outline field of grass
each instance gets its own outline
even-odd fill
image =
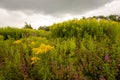
[[[77,19],[66,21],[61,23],[53,24],[53,25],[49,27],[49,31],[41,30],[25,29],[11,28],[13,27],[0,28],[0,80],[119,80],[120,78],[120,24],[119,22],[104,20],[105,19],[97,20],[93,18],[91,19],[85,19],[77,20]]]

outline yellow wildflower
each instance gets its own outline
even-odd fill
[[[31,64],[34,64],[36,62],[38,62],[36,61],[41,59],[37,57],[31,57],[31,62],[32,60]]]
[[[49,51],[54,49],[54,46],[47,45],[47,50]]]
[[[35,42],[32,41],[31,44],[34,45],[35,45]]]
[[[42,53],[42,50],[38,48],[38,49],[35,54],[39,54]]]
[[[36,54],[38,54],[45,53],[54,49],[54,46],[47,45],[43,44],[41,44],[40,47],[36,48],[33,48],[32,51]]]
[[[54,46],[52,46],[51,49],[52,51],[54,48]]]
[[[35,52],[39,49],[37,48],[33,48],[32,51]]]
[[[39,58],[37,57],[31,57],[31,60],[34,61],[39,60]]]
[[[21,40],[17,40],[13,42],[15,43],[13,44],[19,44],[23,42]]]
[[[46,45],[45,44],[41,44],[40,47],[42,49],[46,47]]]

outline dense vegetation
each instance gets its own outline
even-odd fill
[[[54,24],[51,26],[46,30],[40,28],[40,30],[26,29],[27,28],[22,29],[6,27],[7,28],[0,28],[0,80],[119,80],[120,78],[120,23],[114,21],[102,19],[98,20],[94,18],[90,18],[88,19],[84,19],[78,20],[76,19],[67,21],[60,23]]]

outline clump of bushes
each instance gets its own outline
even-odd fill
[[[30,29],[24,28],[26,29],[21,29],[9,27],[4,27],[6,28],[0,28],[0,36],[1,34],[4,38],[4,40],[11,38],[15,39],[16,41],[18,39],[27,37],[32,36],[43,36],[43,37],[47,35],[49,33],[47,31],[41,30],[36,30]]]

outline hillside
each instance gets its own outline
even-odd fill
[[[102,19],[98,20],[96,18],[92,18],[84,19],[84,18],[79,20],[77,19],[70,20],[55,24],[52,25],[48,27],[50,29],[46,30],[42,29],[38,30],[29,29],[25,28],[26,29],[11,28],[13,27],[0,28],[0,80],[119,80],[120,78],[120,22],[114,22],[116,21]]]

